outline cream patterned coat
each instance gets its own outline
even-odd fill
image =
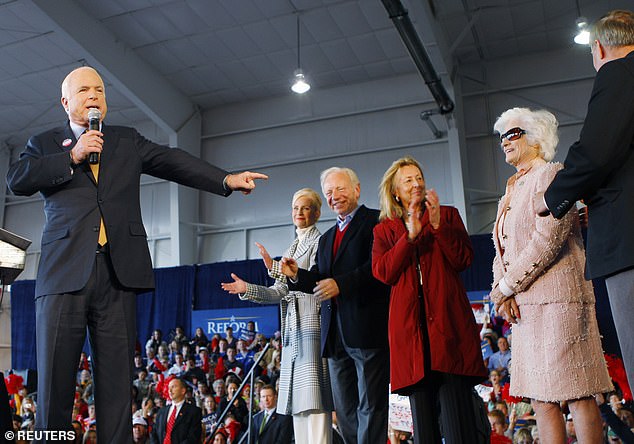
[[[263,304],[280,304],[282,331],[282,353],[277,411],[284,414],[296,414],[309,411],[332,412],[333,405],[327,361],[321,357],[320,304],[314,295],[296,291],[289,291],[285,276],[279,271],[279,262],[275,261],[269,275],[277,280],[270,288],[247,283],[247,292],[239,298]],[[316,226],[312,226],[301,240],[297,238],[285,253],[283,257],[293,257],[301,268],[310,269],[314,264],[320,233]]]

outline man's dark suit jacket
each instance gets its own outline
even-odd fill
[[[254,444],[291,444],[293,436],[293,427],[292,416],[278,414],[275,410],[264,426],[261,435],[259,432],[264,416],[264,412],[260,410],[253,418],[251,426],[251,442]]]
[[[546,203],[554,217],[561,218],[581,198],[587,204],[589,217],[587,243],[586,278],[591,279],[616,273],[634,266],[634,146],[634,51],[625,57],[608,62],[600,68],[597,74],[579,141],[571,146],[564,163],[564,169],[558,172],[545,194]]]
[[[221,195],[229,195],[222,185],[227,172],[211,165],[183,151],[156,144],[144,138],[133,128],[103,125],[104,141],[98,183],[96,183],[87,162],[71,168],[69,150],[77,143],[68,124],[32,137],[17,162],[11,166],[7,178],[8,187],[17,195],[31,195],[39,191],[45,199],[46,222],[42,236],[41,255],[36,284],[36,296],[74,292],[84,287],[93,269],[101,215],[104,219],[112,263],[119,282],[125,287],[136,291],[154,288],[154,280],[146,233],[142,222],[140,203],[140,177],[143,173]]]
[[[335,259],[332,255],[334,239],[338,228],[336,224],[321,236],[316,256],[316,263],[310,271],[300,269],[298,273],[298,283],[289,285],[307,293],[312,293],[317,281],[327,278],[334,278],[340,291],[335,303],[331,298],[321,304],[321,332],[322,354],[326,357],[330,356],[333,344],[329,336],[330,330],[336,320],[332,313],[336,309],[341,320],[343,340],[347,346],[355,348],[387,348],[387,331],[389,296],[390,288],[373,277],[371,266],[372,261],[373,229],[378,222],[379,210],[368,209],[363,204],[358,209],[345,233]]]
[[[176,418],[171,434],[172,440],[172,444],[200,444],[202,432],[202,414],[201,409],[194,405],[185,402],[182,406]],[[158,411],[150,437],[150,444],[162,444],[165,437],[169,410],[170,406],[165,406]]]

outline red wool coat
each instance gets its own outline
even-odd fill
[[[429,216],[426,210],[423,215],[423,230],[413,243],[408,242],[406,227],[401,219],[385,219],[375,227],[372,261],[373,274],[379,280],[392,286],[390,301],[388,330],[390,351],[391,390],[397,392],[420,381],[425,377],[422,330],[419,323],[420,304],[416,261],[420,264],[431,360],[430,367],[435,371],[474,377],[474,383],[487,376],[482,357],[478,329],[459,273],[471,264],[473,253],[471,242],[457,210],[453,207],[441,206],[441,222],[438,230],[434,230],[429,223]]]

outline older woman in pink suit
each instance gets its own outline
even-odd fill
[[[566,434],[560,402],[567,401],[573,417],[579,443],[602,443],[602,424],[597,406],[592,396],[612,389],[602,351],[595,311],[595,302],[592,284],[583,278],[585,258],[577,210],[570,211],[563,219],[537,217],[535,209],[541,196],[562,164],[549,162],[554,158],[558,138],[556,117],[544,110],[534,111],[524,108],[514,108],[502,113],[493,127],[500,135],[501,146],[506,162],[518,170],[507,182],[505,195],[500,200],[493,233],[496,254],[493,265],[494,278],[491,295],[499,313],[512,323],[513,340],[510,395],[531,398],[542,440],[546,442],[564,443]]]

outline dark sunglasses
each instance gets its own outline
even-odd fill
[[[505,133],[500,135],[500,141],[502,144],[503,140],[503,139],[507,139],[508,141],[512,141],[517,140],[522,137],[521,136],[526,134],[526,131],[524,129],[517,127],[513,128],[512,128]]]

